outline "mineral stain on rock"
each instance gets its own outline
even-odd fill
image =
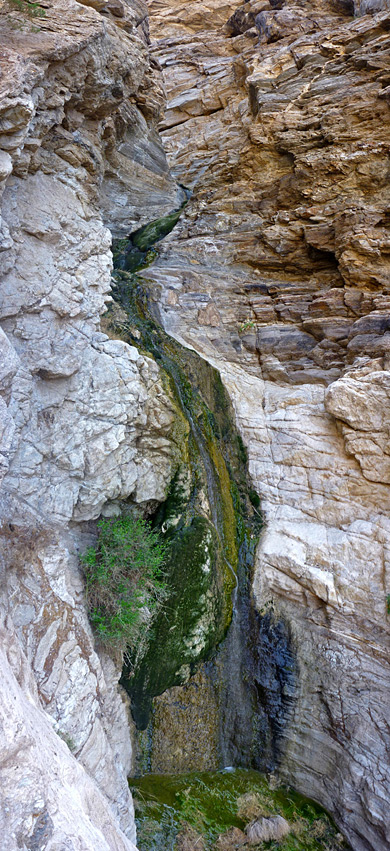
[[[223,685],[221,697],[221,739],[224,765],[232,765],[255,768],[260,771],[275,771],[279,764],[283,734],[293,709],[299,675],[296,658],[296,652],[291,636],[289,625],[270,608],[263,614],[258,613],[251,603],[250,594],[244,583],[239,592],[236,615],[231,630],[221,651],[222,661],[221,666]]]

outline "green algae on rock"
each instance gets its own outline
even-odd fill
[[[118,330],[158,361],[177,414],[176,434],[171,434],[176,446],[176,467],[166,500],[154,516],[154,522],[164,533],[170,545],[170,599],[150,635],[144,652],[125,666],[121,681],[132,698],[132,713],[137,724],[136,771],[164,772],[217,769],[230,764],[273,772],[279,760],[279,744],[291,713],[298,673],[291,634],[275,613],[258,614],[251,604],[251,579],[255,549],[261,525],[260,502],[248,476],[246,449],[235,427],[232,406],[218,372],[196,354],[169,338],[153,318],[153,292],[148,292],[148,282],[123,270],[115,271],[115,294],[126,318]],[[234,619],[228,632],[234,601]]]
[[[292,633],[276,612],[255,612],[251,597],[251,581],[255,549],[261,525],[259,501],[248,474],[246,449],[234,424],[233,408],[218,372],[195,353],[168,337],[153,316],[155,294],[148,281],[122,269],[114,272],[115,287],[114,294],[126,318],[118,330],[158,362],[177,415],[176,433],[171,435],[176,447],[176,464],[166,500],[154,516],[154,523],[163,530],[170,545],[170,600],[148,638],[147,647],[136,659],[128,658],[121,680],[132,699],[132,714],[137,723],[135,772],[163,772],[219,769],[229,764],[264,771],[274,771],[280,759],[280,745],[293,708],[299,673]]]
[[[290,834],[277,842],[267,842],[258,847],[271,848],[287,851],[343,851],[349,847],[326,812],[316,803],[285,787],[275,788],[266,781],[265,777],[253,770],[236,769],[235,771],[207,772],[177,776],[161,775],[149,775],[130,782],[136,808],[138,843],[140,851],[177,851],[179,837],[187,825],[199,838],[198,847],[209,849],[223,848],[223,838],[232,827],[242,831],[253,818],[281,815],[287,820],[291,828]]]
[[[245,450],[234,425],[232,408],[218,372],[194,353],[185,349],[165,334],[152,318],[142,285],[135,275],[119,269],[115,274],[116,285],[114,294],[124,309],[127,319],[119,330],[157,360],[165,377],[165,384],[177,411],[177,435],[172,435],[176,448],[176,468],[165,502],[155,514],[153,523],[163,531],[169,546],[167,569],[170,595],[151,632],[145,654],[125,666],[122,682],[132,698],[132,712],[139,729],[145,729],[149,722],[153,698],[171,688],[187,682],[198,664],[212,656],[225,635],[231,620],[240,559],[251,566],[261,518],[250,496],[252,486],[247,475]],[[145,735],[145,741],[150,744],[150,735]]]
[[[112,246],[114,262],[115,267],[124,270],[131,272],[135,272],[139,269],[144,268],[155,258],[156,253],[153,247],[155,243],[167,236],[177,223],[189,198],[187,196],[185,200],[179,208],[164,216],[150,222],[134,231],[127,237],[114,239]]]
[[[207,519],[197,516],[176,534],[169,554],[167,583],[169,590],[169,599],[155,620],[146,651],[136,665],[128,681],[123,678],[133,699],[133,715],[138,727],[143,729],[149,721],[152,697],[161,693],[171,686],[180,684],[188,679],[195,663],[208,656],[222,638],[224,631],[223,615],[224,601],[224,590],[218,570],[217,542],[214,528]]]

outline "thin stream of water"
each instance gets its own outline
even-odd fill
[[[249,681],[245,679],[247,649],[249,610],[251,603],[248,577],[246,567],[240,565],[242,584],[240,589],[239,575],[224,554],[224,560],[232,574],[235,584],[232,594],[233,614],[227,636],[217,654],[217,658],[215,663],[220,681],[220,752],[221,768],[237,766],[249,766],[253,763],[251,759],[253,730],[253,690]],[[175,371],[170,363],[170,373],[173,378],[182,406],[185,411],[205,469],[209,502],[214,526],[222,549],[222,524],[218,509],[219,492],[215,471],[201,433],[183,397],[180,384],[175,375]]]
[[[283,621],[275,619],[272,612],[261,615],[256,611],[251,598],[251,580],[258,528],[257,519],[245,506],[245,499],[249,502],[250,484],[245,469],[245,454],[237,450],[238,441],[228,415],[223,415],[215,433],[223,435],[220,445],[230,480],[222,480],[209,447],[207,416],[221,416],[217,411],[220,397],[216,395],[214,370],[193,353],[187,352],[165,336],[152,319],[147,301],[136,283],[135,298],[126,278],[120,298],[132,322],[139,320],[145,349],[153,354],[173,381],[178,400],[188,422],[204,473],[212,524],[216,532],[220,551],[234,581],[232,588],[233,615],[227,635],[217,649],[213,658],[205,664],[205,675],[209,678],[218,703],[219,731],[219,767],[232,766],[253,767],[259,770],[273,770],[277,762],[279,742],[291,707],[295,680],[295,662],[288,629]],[[225,487],[238,488],[230,470],[231,463],[241,489],[235,495],[240,526],[237,572],[226,556],[226,516],[223,506],[221,488]],[[149,667],[145,664],[138,682],[142,688],[140,710],[143,718],[147,713],[142,707],[151,702],[153,695],[162,694],[164,684],[159,670],[155,670],[156,684],[150,681]],[[199,405],[199,399],[213,399],[212,408]],[[137,298],[145,298],[141,303],[143,313],[137,314]],[[223,396],[222,405],[229,404]]]

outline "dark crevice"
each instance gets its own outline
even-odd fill
[[[310,259],[320,267],[338,269],[338,262],[334,252],[329,250],[319,249],[312,245],[308,244],[308,255]]]

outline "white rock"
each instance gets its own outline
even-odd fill
[[[74,757],[62,738],[66,735],[59,725],[57,736],[49,717],[40,704],[33,673],[21,648],[9,617],[5,622],[2,616],[0,626],[0,664],[2,691],[0,707],[2,767],[0,782],[2,805],[0,819],[3,851],[13,851],[22,843],[26,847],[33,844],[51,851],[64,847],[74,850],[82,848],[89,851],[135,851],[135,846],[120,830],[107,800]]]
[[[144,119],[140,108],[157,119],[162,102],[161,85],[136,26],[147,11],[140,2],[125,4],[122,30],[113,20],[70,0],[50,3],[31,58],[30,33],[2,44],[2,102],[0,107],[1,255],[0,319],[0,473],[4,478],[0,497],[2,612],[12,609],[17,635],[3,650],[29,660],[21,665],[21,694],[11,683],[9,670],[2,666],[0,711],[5,720],[7,767],[2,777],[2,799],[9,802],[7,821],[1,830],[2,842],[36,847],[41,837],[49,851],[65,848],[101,851],[130,851],[135,835],[134,813],[127,778],[132,765],[127,703],[118,689],[119,667],[97,655],[86,612],[78,555],[91,541],[90,533],[83,533],[83,521],[98,518],[104,506],[130,497],[141,502],[164,498],[172,470],[172,405],[164,391],[156,364],[122,341],[110,339],[98,329],[111,287],[111,228],[125,232],[177,206],[184,194],[171,176],[152,119]],[[48,716],[73,747],[74,757],[53,731]],[[33,696],[27,689],[27,677],[37,685]],[[116,200],[121,190],[126,204],[119,209]],[[115,111],[122,128],[117,139]],[[27,729],[26,745],[17,745]],[[154,449],[163,439],[164,453]],[[68,107],[76,99],[77,109]]]

